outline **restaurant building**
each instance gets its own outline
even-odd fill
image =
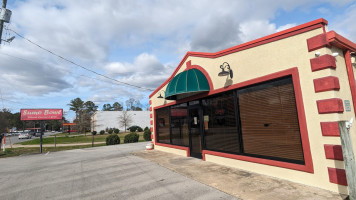
[[[333,31],[327,31],[327,20],[319,19],[215,53],[188,52],[170,77],[150,95],[150,112],[152,137],[155,149],[190,157],[196,157],[208,161],[253,172],[288,180],[345,194],[348,193],[338,122],[355,118],[356,89],[355,84],[355,60],[356,44]],[[353,148],[356,149],[356,126],[352,126],[350,130]]]

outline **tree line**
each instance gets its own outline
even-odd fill
[[[98,106],[94,102],[90,101],[85,102],[78,97],[70,101],[69,105],[71,110],[75,112],[75,118],[74,123],[76,123],[78,128],[80,132],[90,131],[91,120],[91,116],[98,110]],[[12,128],[16,128],[18,130],[25,130],[28,128],[40,128],[40,121],[21,121],[21,116],[20,112],[13,113],[8,109],[4,108],[0,110],[0,134],[7,132]],[[102,105],[102,111],[142,111],[143,107],[139,100],[133,99],[135,98],[131,98],[125,101],[126,105],[126,109],[124,109],[123,105],[118,102],[114,102],[112,105],[109,103]],[[63,115],[63,120],[52,120],[44,121],[45,126],[45,130],[52,130],[59,131],[62,127],[62,122],[68,122]],[[125,116],[125,121],[127,121]]]
[[[139,100],[133,99],[135,98],[131,98],[127,100],[126,101],[126,110],[129,111],[142,111],[143,109],[143,107]],[[123,105],[118,102],[114,102],[112,106],[110,103],[108,103],[103,105],[102,110],[103,111],[123,111],[124,109]]]
[[[88,101],[84,102],[83,100],[78,97],[70,101],[69,105],[71,110],[75,112],[75,116],[76,116],[73,122],[77,124],[77,127],[78,131],[82,132],[86,132],[90,131],[92,122],[92,115],[98,110],[98,106],[93,102],[92,101]],[[143,110],[142,105],[139,100],[137,100],[133,98],[129,98],[129,99],[125,101],[126,105],[126,109],[124,109],[123,105],[118,102],[114,102],[112,105],[109,103],[103,104],[102,109],[102,111],[141,111]],[[122,123],[126,125],[129,120],[128,117],[123,117],[123,119],[120,119],[120,123]],[[121,122],[121,121],[125,121],[126,122]]]

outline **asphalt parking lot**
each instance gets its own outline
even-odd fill
[[[7,136],[5,140],[6,147],[8,147],[9,144],[10,146],[10,141],[11,139],[11,144],[15,144],[17,143],[26,141],[31,140],[38,138],[40,137],[31,136],[33,137],[30,139],[20,139],[19,140],[18,135],[13,135],[9,137]],[[56,134],[59,132],[53,132],[55,133],[49,132],[45,132],[43,136],[44,137],[45,137]]]
[[[223,192],[174,172],[155,163],[145,159],[132,155],[131,152],[144,150],[146,143],[134,143],[74,150],[31,155],[0,159],[0,199],[12,200],[13,199],[86,199],[166,199],[172,200],[191,199],[236,199],[236,198]]]

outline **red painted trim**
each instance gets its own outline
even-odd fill
[[[149,110],[152,111],[152,107],[150,107]]]
[[[311,153],[308,134],[305,113],[304,109],[302,93],[300,85],[299,73],[297,67],[285,70],[250,80],[244,82],[238,83],[227,88],[222,88],[215,90],[211,91],[207,94],[198,95],[164,105],[155,107],[154,110],[164,107],[173,105],[205,97],[219,93],[251,85],[275,79],[287,76],[292,75],[296,101],[301,137],[305,161],[305,165],[301,165],[263,159],[257,158],[253,158],[249,159],[249,161],[258,163],[287,168],[294,169],[311,173],[314,173]],[[243,156],[243,159],[251,158],[249,157]],[[239,155],[236,159],[242,158]],[[203,158],[205,159],[204,155],[203,153]],[[236,155],[230,154],[228,154],[234,156]]]
[[[150,128],[151,133],[153,133],[153,127]]]
[[[241,155],[237,155],[225,153],[218,152],[206,150],[203,150],[202,153],[204,156],[205,157],[207,155],[212,155],[222,157],[250,162],[263,164],[273,166],[277,166],[285,168],[291,169],[313,173],[313,170],[307,169],[305,165],[301,165],[297,164],[289,163],[278,161],[265,159],[252,157],[245,156]]]
[[[328,167],[329,179],[330,182],[333,183],[346,186],[348,185],[347,182],[346,173],[344,169],[340,169]]]
[[[190,151],[189,147],[186,147],[174,145],[169,144],[159,143],[156,142],[156,145],[161,146],[172,148],[177,149],[186,150],[187,152],[187,157],[190,157]]]
[[[344,159],[343,160],[342,146],[340,145],[324,144],[325,155],[327,159],[330,159],[343,161]]]
[[[149,105],[153,104],[152,103],[152,100],[149,100]]]
[[[336,113],[343,113],[344,111],[343,103],[342,99],[338,98],[330,98],[332,99],[318,100],[317,102],[317,106],[319,114]]]
[[[184,71],[186,71],[192,69],[196,69],[200,71],[204,74],[207,79],[210,89],[210,90],[214,90],[213,83],[210,77],[210,76],[205,69],[198,65],[191,65],[191,61],[190,60],[186,63],[187,67]]]
[[[329,47],[329,42],[328,44],[327,38],[325,33],[322,33],[322,34],[315,36],[311,38],[307,39],[307,44],[309,53],[311,51],[312,51],[325,47]]]
[[[324,136],[340,136],[339,128],[338,123],[339,122],[320,122],[322,134]]]
[[[154,142],[156,145],[157,141],[157,131],[156,133],[157,128],[156,127],[157,121],[156,117],[157,118],[156,114],[156,110],[154,108],[153,111],[154,122],[156,122],[152,125],[151,126],[151,131],[153,134],[152,130],[152,126],[154,130]]]
[[[305,113],[303,99],[302,92],[300,84],[300,80],[299,75],[298,68],[294,68],[292,72],[293,83],[295,94],[296,103],[298,115],[298,119],[300,128],[301,137],[302,145],[304,156],[305,164],[303,168],[296,168],[296,170],[299,170],[311,173],[314,173],[313,165],[313,161],[311,153],[310,145],[309,140],[308,131]],[[286,165],[287,169],[289,166],[294,167],[290,165]]]
[[[150,117],[152,120],[152,113],[150,113]]]
[[[154,107],[154,110],[158,110],[157,109],[169,106],[174,105],[177,103],[175,102],[170,102],[172,103],[165,104],[160,106]]]
[[[336,69],[336,61],[334,56],[330,55],[327,54],[325,55],[311,59],[310,60],[311,68],[313,72],[316,71],[325,69],[329,68],[332,69]]]
[[[347,50],[356,51],[356,44],[347,39],[342,36],[338,34],[334,31],[329,31],[326,35],[327,40],[330,44],[339,48],[343,50]]]
[[[151,120],[150,123],[150,125],[153,125],[153,120]]]
[[[214,53],[191,52],[187,52],[171,76],[153,92],[149,96],[150,98],[159,91],[173,78],[189,56],[199,57],[212,58],[216,58],[244,50],[265,44],[269,43],[289,37],[303,33],[312,30],[323,27],[329,23],[326,20],[322,18],[316,20],[297,26],[293,27],[289,29],[266,36],[249,42],[245,43]]]
[[[151,134],[151,141],[153,138],[153,134]]]
[[[327,76],[329,77],[318,78],[320,79],[315,79],[313,80],[314,84],[314,88],[316,93],[319,92],[334,90],[337,90],[337,92],[340,88],[339,80],[338,77],[332,76]]]
[[[349,50],[348,49],[345,53],[345,59],[346,65],[348,76],[350,87],[353,103],[354,109],[355,114],[356,112],[356,91],[355,78],[353,69],[351,61],[351,55]]]
[[[329,47],[334,46],[339,48],[343,50],[347,50],[356,51],[356,44],[352,42],[344,37],[338,34],[334,31],[329,31],[329,32],[318,35],[311,38],[307,39],[308,48],[309,52],[323,47]]]

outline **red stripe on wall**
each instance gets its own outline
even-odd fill
[[[351,61],[351,57],[350,50],[347,50],[345,53],[345,59],[347,70],[349,82],[352,96],[353,103],[355,113],[356,111],[356,91],[355,78],[353,69]]]
[[[321,125],[322,135],[325,136],[340,136],[339,128],[338,123],[339,122],[321,122],[320,125]]]
[[[336,69],[336,61],[334,56],[330,55],[327,54],[325,55],[311,59],[310,58],[311,69],[313,72],[316,71],[325,69],[329,68],[332,69]]]
[[[149,105],[153,104],[152,103],[152,100],[149,100]]]
[[[340,169],[328,167],[329,179],[330,182],[333,183],[346,186],[349,184],[347,184],[346,173],[344,169]]]
[[[150,123],[150,125],[153,125],[153,120],[151,120]]]
[[[327,159],[339,160],[341,161],[345,160],[343,158],[342,148],[341,145],[324,144],[325,155]]]
[[[319,100],[317,101],[317,105],[319,114],[334,113],[343,113],[344,110],[343,105],[342,99],[336,98],[330,98],[332,99]]]
[[[152,111],[152,107],[150,107],[149,110]]]
[[[152,112],[150,115],[150,118],[152,118]]]
[[[333,76],[327,76],[329,77],[318,78],[320,79],[315,79],[313,80],[314,84],[315,91],[316,93],[319,92],[334,90],[339,90],[340,88],[339,79],[337,77]]]
[[[153,127],[150,128],[151,133],[153,133]]]
[[[311,38],[307,39],[308,50],[309,52],[315,50],[319,49],[323,47],[325,47],[329,45],[327,39],[326,34],[324,33],[319,35],[318,35]]]

